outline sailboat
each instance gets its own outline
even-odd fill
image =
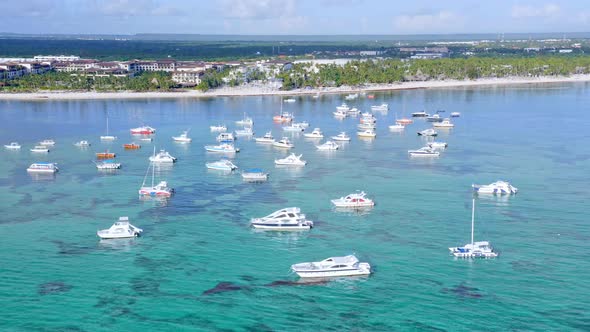
[[[138,192],[139,192],[140,197],[161,197],[165,198],[170,197],[174,193],[174,189],[169,187],[166,181],[161,181],[155,185],[155,167],[154,162],[150,162],[145,176],[141,187]],[[151,186],[147,186],[146,182],[149,172],[151,166],[152,171],[151,182]],[[155,146],[154,148],[153,156],[155,156]]]
[[[473,199],[472,204],[471,232],[471,243],[467,244],[462,247],[453,247],[449,248],[450,253],[455,257],[464,258],[494,258],[498,256],[498,253],[494,251],[493,247],[491,246],[490,242],[486,241],[480,241],[474,242],[474,225],[475,203],[475,199]]]
[[[118,137],[109,135],[109,120],[108,115],[107,113],[106,122],[106,135],[102,136],[100,136],[100,139],[104,141],[112,141],[118,139],[116,138]]]
[[[395,124],[389,126],[389,129],[393,131],[403,131],[405,128],[406,127],[402,124],[397,122],[397,114],[395,114]]]

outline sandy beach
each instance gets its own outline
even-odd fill
[[[250,85],[235,87],[226,87],[203,92],[195,90],[191,90],[168,92],[134,92],[130,91],[112,92],[91,92],[59,91],[24,93],[0,93],[0,100],[65,100],[88,99],[134,99],[157,98],[201,98],[231,96],[245,96],[278,95],[290,96],[324,94],[338,94],[364,92],[412,89],[430,89],[464,87],[492,86],[499,85],[536,84],[570,82],[583,82],[590,81],[590,75],[575,75],[564,77],[504,78],[492,79],[429,81],[396,83],[392,84],[367,84],[361,88],[346,86],[334,88],[298,89],[287,91],[281,91],[268,85]]]

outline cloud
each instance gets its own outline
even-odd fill
[[[394,27],[397,31],[394,32],[398,33],[402,32],[409,33],[418,33],[429,32],[431,33],[451,31],[463,23],[463,18],[448,10],[439,10],[441,11],[429,12],[425,12],[414,14],[407,14],[394,17],[393,22]]]
[[[271,19],[281,17],[291,17],[295,16],[295,0],[225,0],[223,3],[223,14],[225,18],[258,20],[263,19]]]
[[[558,5],[549,3],[542,6],[520,5],[516,5],[512,7],[511,16],[518,19],[523,18],[553,18],[559,15],[561,11],[560,7]]]

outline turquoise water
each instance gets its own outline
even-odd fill
[[[271,121],[280,106],[279,97],[251,97],[214,99],[0,102],[0,141],[3,145],[15,140],[24,145],[22,151],[0,151],[0,309],[0,329],[8,331],[113,331],[164,330],[301,331],[482,330],[590,330],[590,318],[587,286],[590,227],[587,216],[590,124],[590,84],[566,84],[467,89],[416,90],[376,94],[375,100],[363,99],[348,103],[366,111],[371,104],[390,103],[390,112],[379,114],[376,140],[353,140],[337,152],[316,152],[313,141],[294,135],[295,153],[301,153],[309,165],[299,171],[274,167],[273,160],[288,153],[244,139],[236,143],[242,150],[233,160],[241,169],[260,167],[270,172],[269,182],[258,184],[244,183],[238,173],[230,175],[208,171],[203,164],[220,158],[205,152],[203,146],[215,141],[208,125],[226,123],[232,130],[245,111],[254,118],[256,136],[269,130],[281,137],[281,128]],[[437,160],[408,159],[407,150],[421,147],[424,142],[415,132],[430,126],[419,119],[403,133],[391,133],[386,128],[396,118],[422,109],[460,111],[455,128],[439,136],[450,146]],[[446,248],[469,242],[471,183],[490,183],[499,179],[507,179],[521,190],[515,197],[477,197],[476,240],[490,240],[501,253],[495,260],[454,260]],[[373,265],[375,273],[367,278],[338,280],[317,284],[303,284],[288,270],[291,264],[353,253]],[[353,135],[358,119],[334,120],[332,112],[344,96],[324,96],[318,100],[303,96],[282,107],[331,136],[344,130]],[[138,200],[137,193],[147,168],[147,159],[155,145],[180,159],[172,168],[158,170],[158,176],[168,180],[177,192],[169,201]],[[293,234],[256,232],[248,227],[249,219],[288,206],[298,206],[317,224],[313,231]],[[143,237],[131,240],[100,242],[95,230],[108,228],[118,217],[126,215],[145,232]],[[378,204],[368,213],[349,213],[332,210],[329,200],[357,190],[365,190]],[[144,123],[158,128],[154,142],[142,142],[140,151],[123,151],[122,144],[134,141],[128,130]],[[110,148],[124,167],[114,174],[98,173],[92,162],[95,152]],[[36,179],[26,174],[26,166],[35,161],[57,162],[61,169],[55,177]],[[50,137],[58,142],[47,156],[35,156],[27,150],[37,141]],[[112,144],[100,143],[108,111],[112,133],[120,138]],[[191,145],[175,144],[170,138],[190,127]],[[85,151],[75,147],[72,143],[87,138],[93,145]]]

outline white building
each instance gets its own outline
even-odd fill
[[[197,70],[189,71],[186,70],[182,71],[173,71],[171,80],[176,83],[184,85],[197,85],[201,83],[201,78],[204,74],[204,70]]]

